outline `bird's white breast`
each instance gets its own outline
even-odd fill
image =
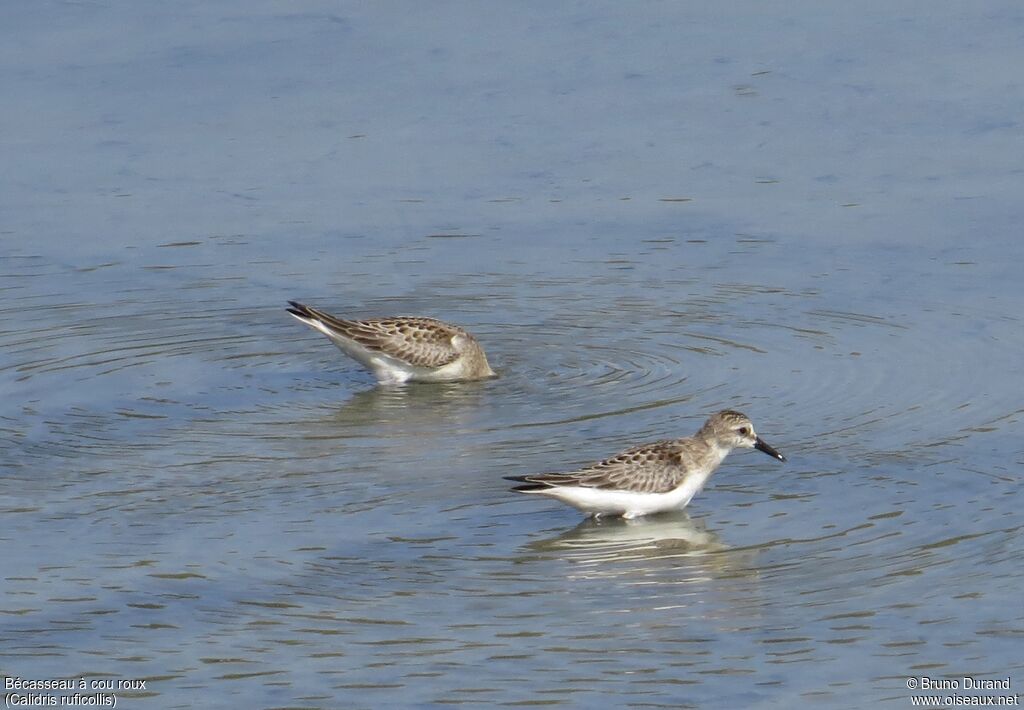
[[[702,488],[712,472],[692,472],[679,487],[664,493],[644,493],[622,490],[606,489],[578,486],[559,486],[539,491],[538,492],[560,500],[585,512],[600,514],[621,515],[632,517],[676,509],[684,508]]]

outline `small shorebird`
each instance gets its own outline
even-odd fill
[[[593,516],[620,515],[627,519],[649,514],[685,507],[700,490],[731,450],[738,447],[755,448],[781,461],[786,458],[757,435],[749,418],[743,414],[732,410],[723,410],[711,416],[694,436],[639,445],[601,462],[572,472],[531,474],[504,478],[524,484],[511,489],[519,492],[544,495],[555,498]]]
[[[427,317],[397,317],[356,320],[342,319],[294,301],[289,301],[288,312],[297,319],[324,334],[342,351],[371,370],[381,384],[400,384],[406,382],[444,382],[482,379],[495,376],[481,347],[474,337],[460,327]]]

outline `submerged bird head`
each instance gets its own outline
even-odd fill
[[[747,448],[755,448],[781,461],[786,461],[784,456],[757,435],[749,418],[742,413],[732,410],[723,410],[712,415],[705,423],[699,432],[700,436],[713,442],[724,449],[728,449],[740,447]]]
[[[457,347],[463,349],[466,375],[478,379],[497,377],[497,373],[490,366],[483,348],[473,336],[467,334],[455,336],[452,343]]]

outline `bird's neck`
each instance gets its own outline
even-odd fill
[[[697,434],[695,438],[699,440],[706,447],[707,453],[707,458],[712,461],[715,466],[721,463],[731,450],[730,448],[722,446],[717,438],[713,433],[702,428]]]

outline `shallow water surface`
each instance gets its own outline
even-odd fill
[[[1024,684],[1020,482],[1022,405],[1019,163],[1009,159],[1021,85],[995,72],[962,76],[960,67],[1020,66],[1020,11],[997,3],[987,16],[925,5],[881,29],[861,13],[833,16],[809,4],[788,18],[659,6],[642,16],[609,3],[537,9],[545,21],[447,4],[437,17],[366,8],[341,16],[310,2],[290,15],[270,4],[188,4],[173,18],[149,4],[65,7],[55,27],[8,8],[4,34],[21,44],[5,107],[46,106],[51,118],[0,139],[23,169],[4,181],[0,311],[2,576],[0,665],[6,677],[146,679],[146,690],[117,692],[119,707],[307,708],[514,704],[669,707],[910,707],[907,678],[1005,678]],[[588,520],[556,502],[513,494],[501,476],[577,467],[643,441],[692,434],[711,411],[740,408],[789,462],[737,450],[686,511],[635,520]],[[283,310],[289,298],[349,316],[425,314],[460,323],[480,337],[500,378],[476,383],[379,389],[368,374]],[[840,27],[829,49],[785,50]],[[988,33],[984,48],[961,43],[948,27]],[[133,28],[123,44],[102,43],[116,28]],[[568,62],[568,37],[583,58]]]

